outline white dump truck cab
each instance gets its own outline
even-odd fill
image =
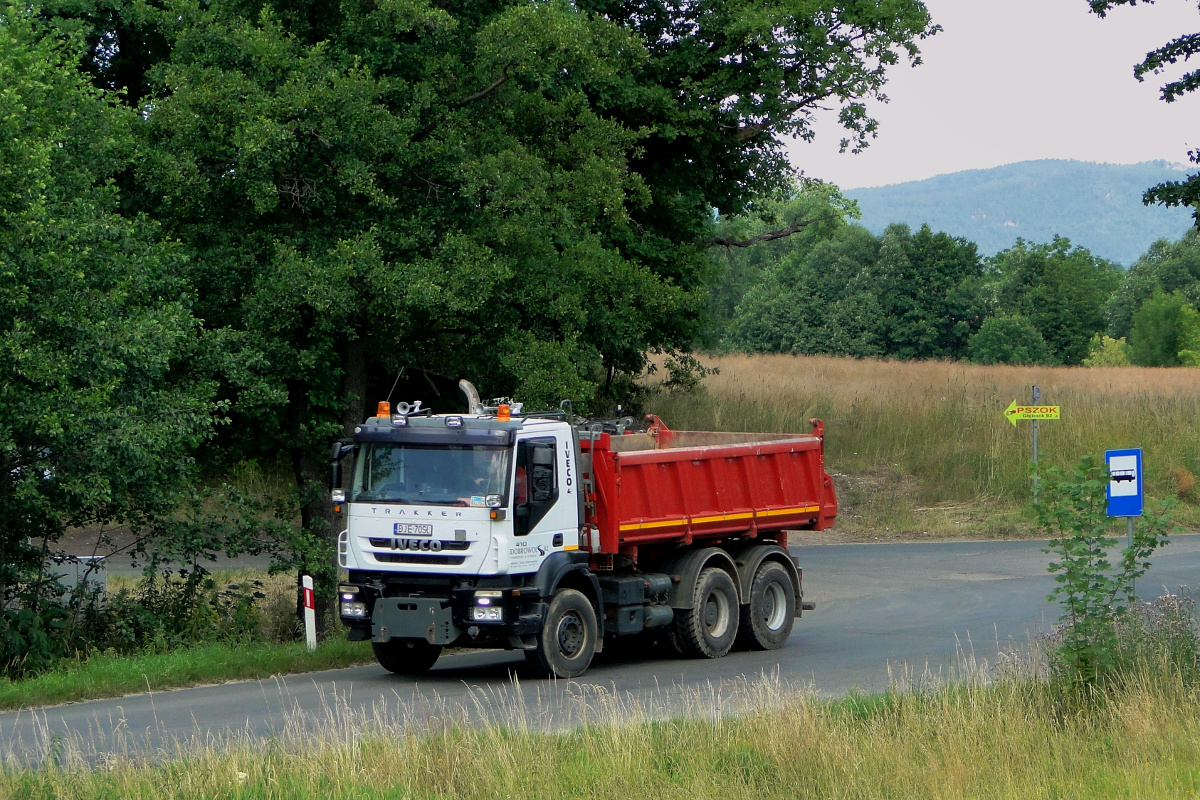
[[[339,589],[339,612],[353,639],[371,641],[380,664],[393,672],[411,674],[426,671],[446,645],[523,649],[552,674],[571,675],[573,654],[580,656],[579,672],[586,668],[603,635],[598,585],[579,546],[583,509],[578,470],[580,456],[576,433],[563,414],[522,417],[506,404],[474,414],[431,414],[401,402],[395,412],[384,402],[376,415],[355,428],[353,439],[336,443],[332,457],[332,499],[346,525],[338,540],[338,564],[347,574]],[[552,647],[543,647],[548,613],[555,611]],[[548,608],[554,596],[568,596],[565,610]],[[343,458],[353,455],[352,463],[342,471]]]

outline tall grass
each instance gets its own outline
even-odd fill
[[[394,720],[345,718],[337,711],[325,719],[295,719],[288,729],[266,741],[219,743],[209,739],[182,750],[161,753],[152,764],[124,758],[103,759],[96,770],[53,741],[39,770],[12,766],[0,772],[0,795],[27,798],[356,798],[688,798],[963,798],[967,797],[1058,798],[1176,798],[1200,793],[1200,697],[1182,682],[1147,671],[1134,683],[1088,713],[1063,713],[1043,684],[1021,681],[948,687],[932,693],[909,691],[829,702],[770,680],[753,682],[739,699],[726,698],[722,716],[715,713],[709,696],[675,719],[655,719],[642,708],[605,692],[593,693],[586,708],[577,709],[585,724],[565,731],[547,731],[521,712],[413,728]]]
[[[918,507],[971,502],[1000,509],[1029,501],[1030,489],[1027,467],[1031,457],[1031,430],[1029,421],[1014,427],[1002,414],[1012,400],[1027,404],[1032,384],[1042,388],[1042,403],[1062,406],[1062,420],[1041,422],[1039,429],[1041,458],[1066,468],[1084,454],[1135,446],[1144,447],[1148,496],[1177,496],[1187,504],[1195,504],[1193,476],[1200,471],[1200,370],[1183,369],[978,366],[954,362],[903,362],[778,355],[735,355],[710,359],[721,372],[704,380],[702,393],[658,395],[651,407],[674,428],[761,431],[807,431],[809,417],[820,417],[826,424],[827,470],[852,476],[874,475],[888,487],[903,489],[899,504]],[[889,502],[887,494],[872,500]]]

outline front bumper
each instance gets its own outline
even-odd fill
[[[431,644],[444,646],[481,644],[496,640],[505,643],[512,637],[521,637],[540,633],[548,606],[537,589],[529,587],[487,587],[493,592],[499,589],[499,596],[488,596],[487,607],[502,609],[501,621],[486,621],[474,619],[471,611],[478,605],[475,589],[454,590],[444,595],[435,596],[399,593],[384,598],[374,586],[356,585],[370,611],[369,617],[342,617],[343,623],[350,627],[350,639],[384,642],[394,639],[423,639]]]

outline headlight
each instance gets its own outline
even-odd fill
[[[481,622],[503,622],[503,608],[499,606],[485,605],[477,605],[472,608],[472,621]]]
[[[366,603],[359,601],[352,601],[348,602],[343,600],[340,605],[340,617],[350,619],[365,619],[367,615]]]

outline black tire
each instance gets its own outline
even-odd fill
[[[686,611],[676,610],[676,617],[672,624],[665,627],[660,635],[660,642],[668,654],[677,657],[688,657],[690,654],[678,632],[680,615],[687,613]]]
[[[376,659],[383,668],[395,674],[413,676],[426,673],[438,659],[442,650],[441,645],[432,645],[421,639],[392,639],[386,642],[372,642],[372,648]]]
[[[598,635],[598,626],[594,608],[581,592],[571,589],[562,589],[551,598],[536,650],[525,651],[526,658],[546,675],[566,679],[578,677],[588,669],[595,653]]]
[[[749,593],[749,603],[741,609],[738,640],[738,648],[754,650],[769,650],[781,648],[789,637],[794,624],[795,606],[795,594],[790,575],[786,568],[775,561],[766,561],[759,566],[754,576]]]
[[[739,618],[739,604],[737,588],[729,574],[720,568],[710,567],[700,573],[693,591],[693,608],[685,610],[677,610],[670,637],[673,647],[681,650],[686,655],[695,657],[718,658],[727,654],[736,640]]]

